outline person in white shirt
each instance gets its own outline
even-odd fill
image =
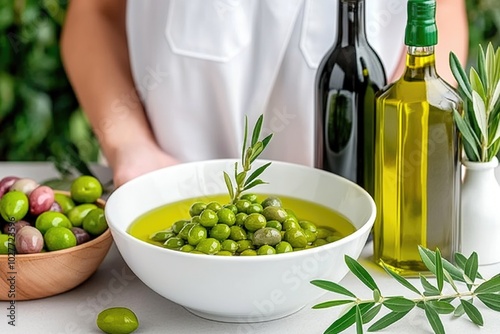
[[[144,173],[181,162],[220,158],[234,158],[240,155],[245,114],[251,126],[260,114],[264,114],[264,132],[276,134],[262,157],[313,166],[314,142],[314,83],[319,63],[336,38],[338,0],[89,0],[71,0],[61,40],[64,65],[79,100],[91,123],[107,162],[112,169],[116,186]],[[404,66],[404,31],[406,20],[406,0],[366,0],[366,31],[370,42],[381,58],[390,82],[399,76]],[[437,49],[437,69],[444,78],[453,83],[448,64],[448,54],[452,50],[465,62],[469,40],[464,0],[437,0],[439,43]]]

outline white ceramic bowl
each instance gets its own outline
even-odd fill
[[[118,249],[131,270],[150,288],[162,296],[183,306],[194,314],[213,320],[232,322],[254,322],[272,320],[292,314],[319,298],[325,291],[309,283],[314,279],[323,279],[339,282],[346,274],[348,270],[344,262],[344,254],[357,259],[365,244],[376,215],[376,207],[368,193],[354,183],[330,173],[309,167],[274,161],[261,177],[270,184],[255,187],[253,192],[290,196],[315,202],[336,210],[348,218],[357,229],[354,233],[338,241],[319,247],[285,254],[248,257],[232,257],[191,254],[155,246],[139,240],[127,233],[128,228],[135,219],[147,212],[165,204],[199,196],[228,193],[221,172],[233,173],[235,160],[212,160],[178,165],[146,174],[123,185],[113,192],[108,199],[105,209],[107,220]],[[258,160],[254,164],[254,169],[267,161]]]

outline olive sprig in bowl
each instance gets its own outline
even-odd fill
[[[284,206],[280,198],[272,195],[268,196],[258,195],[247,191],[259,185],[263,185],[268,183],[259,178],[272,162],[265,162],[252,172],[252,165],[268,145],[272,138],[272,133],[260,141],[263,118],[262,114],[257,120],[252,132],[251,141],[247,142],[248,132],[248,121],[245,117],[243,144],[241,156],[241,171],[237,160],[234,164],[234,181],[227,172],[223,172],[224,180],[230,199],[228,203],[212,200],[207,202],[201,201],[194,201],[189,207],[189,215],[168,225],[164,228],[151,234],[149,239],[153,244],[174,250],[195,254],[200,254],[224,256],[247,256],[280,254],[312,248],[336,241],[342,238],[345,234],[329,226],[320,226],[295,214],[290,208]]]
[[[236,185],[233,189],[233,183],[230,176],[227,172],[223,172],[225,181],[232,203],[235,204],[243,192],[252,188],[265,182],[257,178],[271,165],[271,161],[258,168],[246,178],[252,168],[251,164],[256,160],[265,149],[271,140],[273,135],[272,133],[267,136],[263,139],[259,140],[261,133],[263,118],[262,114],[258,119],[253,130],[250,146],[247,149],[248,125],[248,118],[245,116],[244,137],[242,149],[241,162],[243,170],[238,173],[238,162],[235,162],[234,167],[234,180]]]

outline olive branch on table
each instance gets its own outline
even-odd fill
[[[363,333],[363,326],[373,320],[385,306],[390,312],[380,318],[368,328],[368,332],[379,331],[400,320],[416,307],[423,309],[426,317],[433,330],[437,334],[444,334],[445,330],[440,315],[452,314],[456,317],[460,317],[465,314],[475,325],[484,326],[483,316],[473,302],[477,299],[490,309],[500,312],[500,273],[486,281],[478,271],[478,257],[475,252],[468,258],[458,252],[454,254],[455,265],[442,258],[439,248],[433,251],[419,245],[419,253],[422,260],[430,272],[435,275],[436,285],[432,284],[424,275],[419,274],[420,281],[424,291],[417,289],[410,281],[396,273],[383,263],[384,270],[394,279],[415,294],[415,298],[408,298],[400,296],[382,296],[381,292],[374,279],[362,265],[354,259],[346,255],[345,262],[351,272],[365,285],[373,291],[373,299],[362,299],[337,283],[323,280],[312,280],[312,284],[323,289],[348,297],[348,298],[323,302],[314,306],[314,310],[343,305],[348,309],[325,330],[325,334],[339,333],[354,325],[358,334]],[[448,294],[443,294],[443,289],[446,282],[454,291]],[[460,291],[457,285],[458,282],[465,284],[466,290]],[[451,303],[456,300],[460,300],[456,307]]]

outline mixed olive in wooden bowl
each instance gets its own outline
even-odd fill
[[[112,238],[104,214],[105,201],[101,199],[102,187],[99,181],[91,176],[79,176],[71,183],[71,190],[66,192],[55,190],[48,186],[38,184],[35,180],[13,176],[5,176],[0,181],[0,265],[4,269],[0,273],[0,300],[29,300],[51,296],[70,290],[85,281],[95,272],[107,253],[112,243]]]

